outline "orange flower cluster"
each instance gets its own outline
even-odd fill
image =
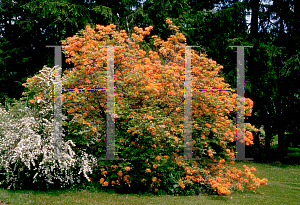
[[[158,161],[162,158],[159,156],[158,156],[154,159]]]
[[[245,188],[252,189],[265,184],[268,180],[255,178],[251,171],[255,171],[255,168],[245,168],[245,172],[227,168],[226,159],[235,157],[232,143],[237,139],[236,134],[241,137],[242,130],[246,132],[244,141],[247,146],[253,144],[252,126],[248,126],[243,129],[235,129],[235,125],[225,116],[236,109],[236,95],[228,91],[217,92],[213,91],[199,91],[199,89],[208,89],[212,88],[229,89],[229,85],[223,82],[223,78],[217,77],[218,71],[223,68],[214,61],[196,53],[191,48],[191,57],[193,64],[192,76],[193,94],[198,97],[192,105],[193,114],[197,120],[192,128],[201,131],[197,139],[192,140],[193,150],[199,157],[201,153],[207,153],[209,165],[200,161],[185,161],[175,160],[183,149],[180,145],[183,141],[183,126],[182,107],[178,106],[178,100],[184,98],[184,91],[185,69],[183,65],[185,60],[182,56],[185,52],[186,40],[171,20],[167,19],[168,26],[176,33],[165,41],[161,40],[158,36],[152,36],[155,46],[161,46],[157,52],[149,51],[148,53],[140,49],[140,45],[145,35],[149,35],[154,27],[150,26],[144,29],[135,27],[130,40],[124,30],[119,32],[115,31],[116,26],[112,24],[106,27],[97,25],[95,30],[88,25],[83,33],[84,37],[75,36],[64,41],[63,51],[67,56],[67,62],[74,62],[75,70],[66,75],[69,79],[64,86],[69,88],[82,86],[94,88],[95,79],[90,77],[107,69],[107,48],[99,46],[115,45],[123,47],[115,47],[115,54],[114,65],[118,65],[115,69],[115,81],[123,85],[117,87],[115,94],[117,118],[129,120],[131,124],[140,126],[126,127],[127,134],[136,135],[151,136],[160,140],[149,140],[143,145],[149,147],[147,158],[156,160],[154,164],[144,158],[147,167],[145,167],[146,173],[141,182],[145,182],[147,177],[151,176],[152,181],[151,188],[154,188],[155,184],[161,180],[155,176],[171,161],[180,168],[184,168],[186,176],[179,180],[178,185],[183,189],[187,186],[192,186],[190,182],[205,184],[217,193],[228,195],[232,187],[242,188],[242,182]],[[76,110],[75,105],[67,111],[71,115],[78,113],[82,123],[91,126],[91,132],[102,128],[97,127],[92,120],[98,117],[92,110],[92,106],[96,110],[107,109],[103,103],[99,105],[93,101],[97,99],[105,99],[106,95],[100,92],[96,95],[89,93],[89,98],[80,104],[82,109]],[[141,110],[148,106],[156,105],[158,101],[168,107],[159,111],[158,114],[144,114]],[[118,184],[122,180],[130,186],[128,178],[121,170],[117,172],[118,180],[112,180],[112,185]],[[254,102],[246,97],[245,102],[245,115],[250,116]],[[211,148],[213,144],[219,144],[227,158],[223,159]],[[107,84],[103,76],[97,76],[97,86],[106,89]],[[64,97],[65,107],[74,100],[71,94],[66,93]],[[165,154],[164,158],[158,156],[161,152],[162,147],[169,149],[170,157]],[[81,75],[82,80],[79,82],[70,77],[76,72]],[[167,119],[162,119],[161,114],[175,113]],[[104,186],[108,186],[108,182],[102,177],[99,182]],[[130,140],[132,149],[139,149],[143,147],[133,146],[136,142]],[[166,58],[170,59],[163,66],[160,58]],[[108,171],[101,170],[103,176],[109,175]],[[128,165],[123,165],[126,171],[132,170]],[[128,100],[124,100],[123,96],[131,96]],[[120,143],[125,144],[125,137]],[[248,177],[242,181],[241,176]],[[122,91],[122,87],[129,88]],[[136,102],[141,102],[137,107]],[[204,166],[204,171],[199,168]],[[129,112],[123,112],[128,108]],[[229,162],[232,166],[234,161]],[[159,190],[155,188],[155,193]]]

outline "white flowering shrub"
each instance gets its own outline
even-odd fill
[[[96,159],[92,156],[81,150],[75,154],[74,150],[75,145],[71,140],[65,141],[63,132],[62,135],[62,159],[57,159],[54,152],[55,141],[54,134],[54,120],[53,116],[54,106],[54,79],[55,75],[54,70],[57,67],[51,68],[45,67],[34,78],[36,82],[31,82],[27,79],[27,86],[29,90],[27,93],[27,102],[23,98],[8,110],[0,107],[0,186],[10,189],[36,188],[41,190],[50,189],[64,188],[78,184],[85,178],[89,181],[88,173],[92,173],[91,166],[96,163]],[[42,92],[46,97],[42,99],[38,97],[28,102],[28,98],[37,94]],[[61,119],[66,120],[66,116],[63,115]],[[31,183],[34,186],[30,187]]]

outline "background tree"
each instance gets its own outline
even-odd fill
[[[169,1],[165,0],[153,1],[148,0],[144,1],[131,0],[121,1],[81,1],[69,0],[43,1],[39,0],[31,1],[16,1],[2,0],[0,8],[1,17],[0,58],[1,71],[0,76],[1,85],[0,90],[1,103],[4,104],[4,96],[19,98],[23,90],[21,85],[27,78],[32,76],[45,65],[53,67],[53,49],[46,48],[45,45],[58,45],[60,40],[73,35],[88,24],[93,25],[97,24],[106,25],[113,23],[117,25],[117,29],[132,33],[134,26],[144,27],[150,25],[154,28],[150,35],[157,35],[164,40],[171,34],[165,23],[165,18],[170,18],[187,38],[187,45],[201,45],[203,48],[193,48],[205,53],[224,67],[222,74],[231,87],[236,87],[236,48],[232,49],[228,45],[253,45],[254,48],[245,48],[246,96],[254,100],[253,116],[248,119],[255,126],[265,125],[266,137],[265,153],[269,153],[271,143],[274,135],[278,134],[280,152],[284,157],[289,140],[284,136],[286,132],[296,136],[299,132],[296,108],[299,104],[299,90],[297,86],[297,78],[299,74],[299,63],[298,58],[299,50],[300,18],[298,14],[300,10],[299,1],[294,0],[282,1],[275,1],[249,0],[242,1],[216,0],[205,1],[199,0]],[[151,40],[147,36],[142,48],[146,50],[154,48]],[[66,64],[63,55],[63,69],[73,68],[72,64]],[[249,25],[246,17],[252,14]]]
[[[2,0],[0,10],[2,17],[1,27],[2,27],[0,40],[2,53],[0,57],[1,61],[1,74],[0,83],[1,103],[4,104],[4,98],[6,97],[19,99],[23,91],[22,84],[27,78],[32,76],[38,72],[44,65],[53,66],[54,53],[53,49],[46,48],[46,45],[57,45],[59,41],[69,36],[71,36],[79,30],[84,28],[87,24],[92,22],[90,14],[104,20],[100,23],[107,23],[113,18],[109,7],[92,5],[89,10],[88,8],[73,1],[62,0],[54,1],[17,1],[13,2],[8,0]],[[63,58],[63,68],[69,68],[65,62],[65,58]]]

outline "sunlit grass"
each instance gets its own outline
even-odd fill
[[[257,163],[250,161],[237,161],[234,166],[242,170],[244,164],[250,167],[254,167],[258,170],[253,174],[260,178],[268,178],[268,184],[255,190],[255,192],[247,190],[242,192],[234,192],[229,196],[202,195],[196,196],[170,196],[164,195],[160,196],[148,194],[148,195],[127,194],[105,193],[98,191],[93,192],[84,190],[76,191],[72,190],[43,192],[37,191],[13,191],[4,189],[0,189],[0,199],[5,202],[13,205],[16,204],[66,204],[64,205],[73,204],[140,204],[220,204],[298,204],[300,200],[300,167],[297,165],[279,165],[275,163],[269,164]]]
[[[25,190],[15,191],[4,189],[0,189],[0,200],[12,205],[17,204],[69,204],[154,204],[235,204],[299,204],[300,198],[300,169],[298,165],[287,165],[275,163],[268,164],[264,163],[257,163],[250,161],[237,161],[233,166],[243,170],[242,165],[246,164],[247,166],[256,168],[255,176],[268,179],[268,184],[254,191],[233,192],[230,196],[198,195],[200,196],[168,196],[166,195],[160,196],[148,194],[141,195],[133,194],[126,194],[106,193],[98,191],[93,192],[84,190],[77,191],[73,190],[55,191],[49,191],[45,192]],[[300,148],[294,148],[288,147],[288,156],[300,157]],[[278,145],[278,138],[276,135],[273,143]]]

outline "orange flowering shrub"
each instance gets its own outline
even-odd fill
[[[256,169],[245,167],[245,171],[229,168],[229,164],[234,164],[235,153],[236,131],[234,119],[230,119],[229,114],[236,109],[236,94],[229,91],[201,91],[197,89],[230,89],[228,84],[217,74],[222,67],[202,54],[198,54],[191,48],[192,70],[192,75],[193,157],[202,160],[175,160],[184,156],[184,110],[185,50],[186,40],[171,20],[167,19],[169,26],[174,32],[166,42],[156,36],[152,36],[154,44],[158,50],[147,52],[139,48],[145,35],[149,35],[153,27],[149,26],[144,29],[135,27],[135,32],[129,37],[124,30],[120,31],[115,30],[116,25],[103,26],[97,25],[94,29],[89,26],[78,35],[69,38],[63,42],[63,49],[67,58],[66,62],[73,62],[75,66],[72,71],[67,71],[63,78],[63,88],[100,88],[104,89],[92,92],[67,92],[62,95],[63,109],[72,120],[65,124],[72,135],[67,135],[78,144],[81,130],[87,130],[81,144],[88,153],[100,158],[106,158],[106,105],[107,97],[105,91],[107,87],[107,48],[102,46],[121,46],[114,49],[115,113],[115,157],[125,159],[112,161],[107,160],[98,162],[94,167],[93,182],[98,182],[104,187],[130,187],[134,189],[143,186],[154,193],[196,193],[209,190],[221,195],[227,195],[236,188],[241,189],[245,187],[250,190],[266,184],[267,180],[256,178],[251,172]],[[251,125],[246,123],[245,129],[237,132],[246,131],[244,142],[247,146],[253,144],[252,132],[258,130]],[[251,99],[245,98],[245,115],[250,117],[253,105]]]

